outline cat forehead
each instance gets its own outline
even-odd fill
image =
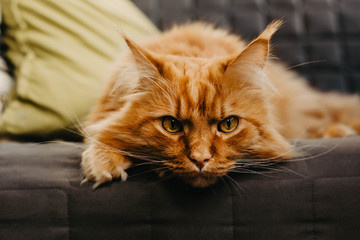
[[[198,58],[173,56],[168,58],[163,63],[163,71],[162,73],[169,87],[167,95],[172,96],[171,106],[173,104],[173,112],[170,114],[182,119],[194,120],[199,119],[204,117],[208,119],[221,119],[225,114],[224,109],[230,109],[223,106],[227,106],[229,101],[225,95],[226,95],[230,98],[229,94],[224,92],[223,81],[223,72],[221,72],[221,66],[214,59],[204,59]],[[169,104],[168,99],[163,97],[164,104]]]
[[[211,69],[205,61],[199,61],[197,58],[196,60],[180,61],[171,63],[168,65],[167,72],[163,72],[168,80],[172,82],[174,87],[180,92],[182,96],[192,100],[193,102],[197,102],[202,101],[202,99],[206,97],[211,97],[214,93],[215,89],[215,85],[213,79],[213,75],[210,70]]]
[[[174,79],[174,86],[176,93],[176,103],[178,111],[179,111],[178,115],[184,119],[197,118],[197,116],[205,116],[209,118],[220,118],[221,116],[223,101],[222,103],[223,97],[220,90],[217,87],[215,83],[210,80],[210,74],[207,72],[198,73],[188,72],[182,76],[178,79]]]
[[[166,57],[164,62],[163,67],[164,74],[181,79],[185,78],[194,79],[198,79],[202,77],[206,77],[209,72],[210,68],[209,60],[207,59],[191,57],[177,56],[173,56],[171,55]]]
[[[187,57],[181,57],[179,58],[174,58],[177,60],[170,61],[166,61],[163,67],[163,74],[167,79],[175,84],[180,85],[180,89],[188,88],[196,96],[199,91],[203,91],[203,89],[214,88],[218,83],[221,80],[223,72],[216,62],[210,59]]]

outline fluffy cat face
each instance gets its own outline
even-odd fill
[[[239,162],[250,158],[277,159],[291,156],[291,147],[280,135],[273,126],[274,122],[272,118],[271,107],[268,102],[268,97],[273,91],[262,70],[267,59],[269,39],[279,26],[275,24],[271,25],[255,40],[251,43],[239,54],[232,56],[208,59],[170,55],[164,55],[153,53],[141,48],[125,37],[127,43],[130,48],[139,78],[137,85],[127,99],[127,103],[121,110],[114,114],[106,122],[111,123],[103,131],[99,141],[109,143],[112,147],[127,152],[131,156],[138,156],[153,160],[155,164],[160,164],[159,170],[161,174],[173,174],[182,178],[187,182],[196,187],[204,187],[212,184],[220,177],[225,175],[235,168]]]

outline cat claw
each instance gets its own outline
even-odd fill
[[[89,181],[94,182],[92,188],[95,189],[106,182],[110,182],[114,179],[118,179],[124,182],[127,180],[128,175],[125,171],[130,165],[132,163],[121,155],[105,152],[104,154],[98,154],[104,149],[97,149],[95,144],[95,146],[90,147],[83,153],[83,157],[81,165],[84,173],[83,180],[81,181],[81,185]]]
[[[92,187],[94,190],[100,186],[102,184],[106,182],[110,182],[113,178],[113,177],[110,172],[106,171],[103,171],[103,178],[100,180],[96,181],[96,182]],[[122,182],[126,181],[128,176],[128,175],[122,167],[118,167],[116,170],[120,176]],[[81,182],[86,182],[89,180],[85,179]]]
[[[81,186],[85,183],[89,181],[87,180],[89,179],[85,178],[80,182],[80,186]]]
[[[112,177],[113,178],[110,172],[109,172],[105,170],[104,172],[103,170],[103,175],[105,178],[106,179],[110,181],[111,181]]]
[[[118,167],[117,170],[117,171],[120,175],[121,181],[124,182],[127,180],[128,175],[122,167]]]
[[[111,181],[113,177],[110,172],[109,172],[105,170],[105,171],[102,172],[102,176],[101,179],[96,180],[96,182],[93,186],[92,188],[95,189],[97,188],[102,184],[106,182],[110,182]]]
[[[102,183],[103,185],[103,182],[95,182],[97,183],[93,184],[92,189],[94,190],[98,188]]]

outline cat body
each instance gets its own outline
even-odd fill
[[[358,96],[344,96],[339,94],[318,92],[310,88],[303,79],[283,65],[268,59],[270,38],[282,23],[276,20],[268,26],[262,34],[248,45],[239,37],[206,24],[196,23],[176,27],[139,45],[124,36],[130,50],[121,56],[88,120],[85,132],[89,146],[83,154],[82,166],[86,180],[95,181],[95,187],[114,178],[126,179],[127,175],[125,170],[138,160],[154,165],[159,173],[178,176],[195,187],[205,187],[211,185],[249,159],[260,159],[272,161],[292,157],[296,154],[286,139],[343,136],[360,133],[360,101]]]

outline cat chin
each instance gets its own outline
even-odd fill
[[[183,177],[183,178],[185,181],[186,182],[192,186],[198,188],[203,188],[208,187],[212,185],[216,182],[218,178],[217,177],[205,176],[197,175],[199,176],[187,177]]]

